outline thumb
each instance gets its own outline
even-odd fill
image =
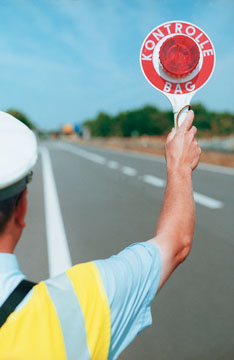
[[[168,143],[169,142],[173,139],[176,133],[175,129],[173,127],[171,131],[169,134],[168,134],[166,142]]]
[[[189,110],[185,119],[182,124],[179,128],[181,130],[190,130],[190,129],[192,126],[194,118],[194,112],[191,110]]]

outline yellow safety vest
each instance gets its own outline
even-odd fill
[[[29,299],[19,310],[12,313],[0,330],[0,360],[84,360],[88,359],[103,360],[108,358],[111,334],[110,311],[108,301],[97,266],[92,262],[83,264],[79,264],[71,268],[64,273],[52,279],[40,283],[33,288],[32,293]]]

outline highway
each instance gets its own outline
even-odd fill
[[[157,156],[110,150],[56,141],[40,142],[40,153],[33,180],[29,187],[29,205],[26,229],[16,251],[22,271],[32,280],[39,281],[57,274],[73,264],[110,256],[133,242],[148,240],[153,236],[159,214],[166,182],[166,171],[164,158]],[[140,334],[121,356],[121,360],[234,360],[234,238],[233,234],[234,214],[234,169],[230,169],[201,164],[194,174],[194,188],[197,213],[196,228],[192,252],[186,261],[176,271],[155,299],[152,308],[153,325]]]

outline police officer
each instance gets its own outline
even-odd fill
[[[25,225],[24,221],[27,207],[27,185],[31,177],[31,171],[37,160],[37,146],[34,134],[23,124],[10,115],[0,111],[0,308],[0,359],[44,360],[73,359],[93,359],[97,360],[116,359],[119,355],[141,330],[150,325],[152,321],[150,308],[153,298],[179,264],[184,261],[190,252],[194,230],[195,211],[192,188],[192,172],[198,164],[201,151],[195,139],[196,129],[192,124],[194,115],[190,110],[186,119],[178,131],[171,130],[166,142],[167,185],[163,204],[155,235],[150,241],[133,244],[110,258],[77,265],[69,269],[64,273],[35,285],[26,281],[18,266],[17,259],[13,253]]]

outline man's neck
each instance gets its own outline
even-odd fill
[[[12,236],[10,234],[7,234],[0,236],[0,253],[13,253],[16,245],[14,240]]]

